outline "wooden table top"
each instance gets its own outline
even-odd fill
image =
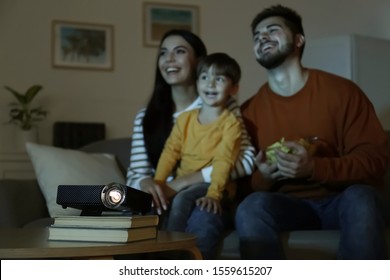
[[[48,232],[47,228],[14,228],[10,229],[0,229],[0,259],[34,259],[63,258],[102,258],[116,255],[142,253],[178,250],[189,251],[194,259],[202,259],[201,253],[196,246],[196,237],[188,233],[159,231],[156,239],[124,243],[79,242],[71,241],[48,241]]]

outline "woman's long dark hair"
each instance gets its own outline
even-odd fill
[[[157,164],[165,143],[173,127],[173,117],[175,106],[172,96],[171,87],[163,78],[159,69],[158,63],[159,57],[157,57],[155,80],[152,95],[149,102],[146,107],[146,111],[143,121],[143,129],[145,145],[150,162],[155,169]],[[175,29],[166,32],[160,42],[160,46],[165,39],[170,36],[181,36],[185,41],[191,45],[197,58],[204,57],[207,53],[205,45],[199,37],[191,32],[186,30]]]

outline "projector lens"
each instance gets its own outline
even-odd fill
[[[122,198],[122,194],[116,190],[113,190],[108,193],[108,197],[111,203],[116,204],[120,202]]]
[[[117,209],[121,207],[126,197],[126,186],[116,183],[110,183],[105,186],[102,190],[101,195],[101,200],[104,206],[105,206],[110,209]]]

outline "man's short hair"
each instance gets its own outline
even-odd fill
[[[291,30],[295,34],[300,34],[304,35],[304,32],[302,24],[302,19],[300,15],[294,10],[290,8],[280,5],[275,5],[265,9],[258,14],[256,16],[253,20],[251,26],[253,34],[255,29],[259,22],[260,22],[267,18],[271,17],[276,16],[280,17],[284,19],[286,24]]]

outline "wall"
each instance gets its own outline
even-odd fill
[[[23,91],[33,84],[41,84],[45,87],[38,97],[35,104],[43,106],[50,111],[49,118],[40,124],[40,142],[50,145],[53,121],[66,121],[105,122],[107,126],[107,138],[131,136],[132,122],[137,110],[145,104],[152,88],[157,49],[142,47],[142,0],[0,0],[0,34],[1,38],[0,59],[0,123],[7,121],[8,105],[12,100],[12,96],[3,88],[4,84]],[[199,5],[201,14],[200,35],[204,40],[210,52],[219,51],[227,52],[237,59],[242,66],[243,74],[240,95],[240,101],[246,100],[266,79],[264,72],[254,59],[252,52],[252,44],[249,26],[254,15],[263,8],[271,4],[280,3],[291,6],[303,16],[307,42],[312,38],[327,35],[352,33],[390,39],[390,0],[371,0],[369,6],[365,0],[331,0],[325,1],[297,0],[293,1],[223,0],[153,0],[153,2],[162,2]],[[54,69],[51,65],[51,23],[53,19],[106,24],[114,25],[115,32],[115,68],[112,72],[80,70]],[[17,129],[13,126],[0,125],[0,152],[12,150]]]

